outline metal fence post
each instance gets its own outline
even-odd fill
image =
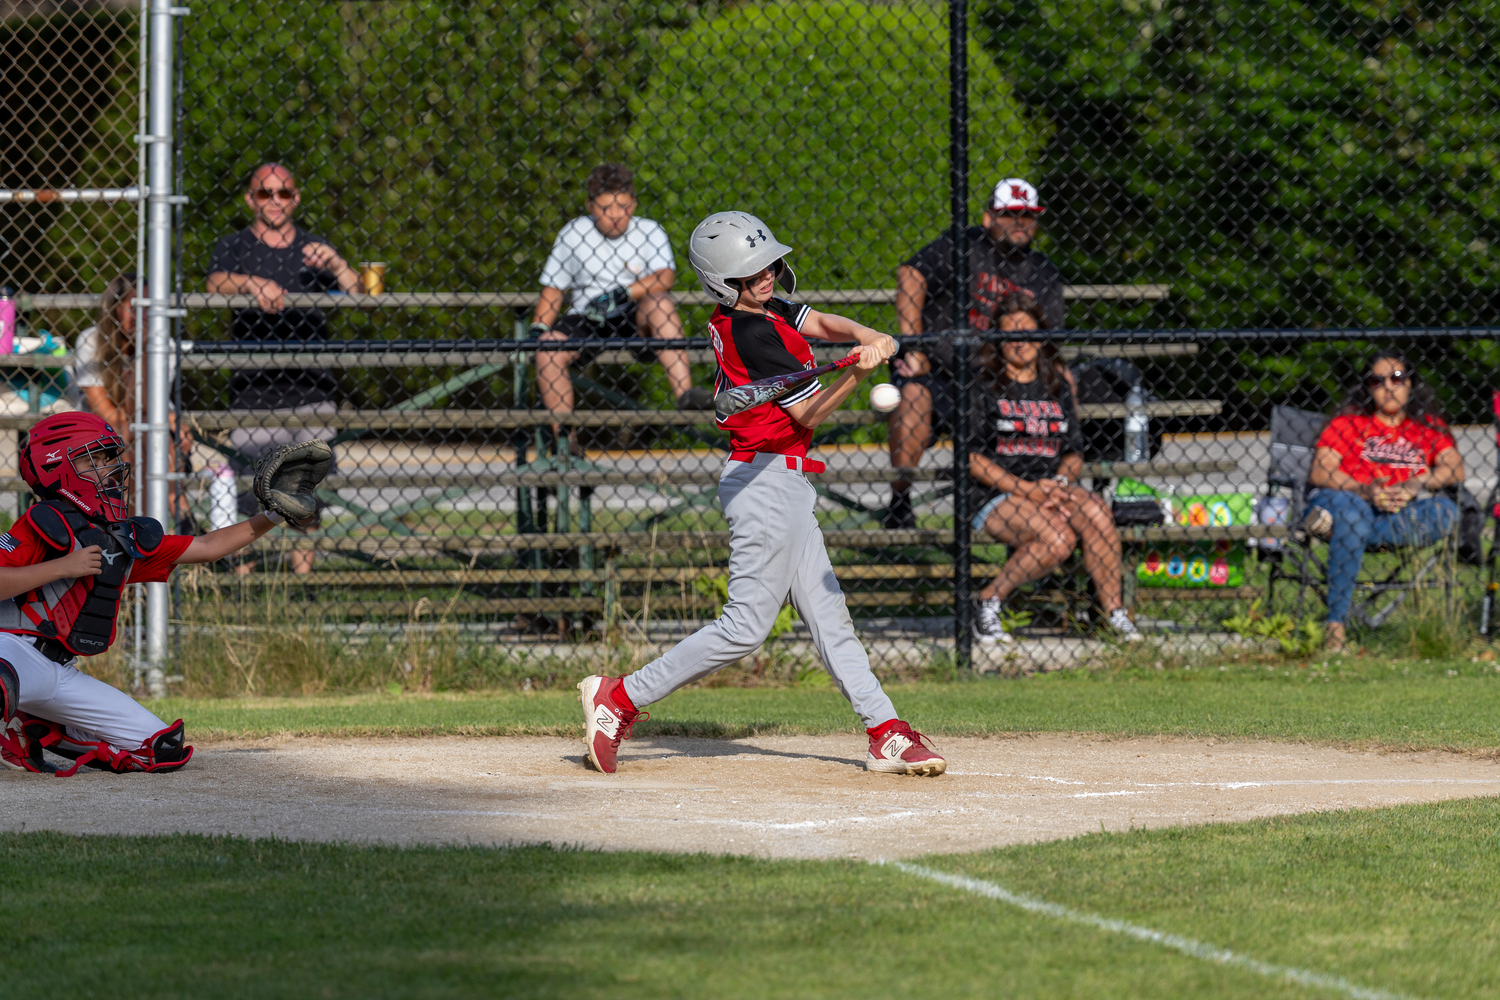
[[[137,234],[135,260],[136,287],[133,305],[135,330],[145,330],[146,290],[148,201],[150,144],[138,138],[137,167],[137,187],[142,196],[137,203]],[[149,0],[140,0],[138,31],[138,60],[137,133],[141,138],[149,134]],[[145,625],[144,585],[132,585],[132,686],[138,686],[144,682],[143,669],[145,662]],[[143,339],[137,335],[135,349],[135,406],[129,417],[135,423],[143,422],[143,399],[140,390],[140,375],[143,371]],[[144,509],[144,480],[138,478],[132,485],[134,502],[137,509]],[[137,436],[131,458],[136,469],[144,468],[142,443]]]
[[[970,535],[968,448],[968,396],[970,387],[968,325],[970,295],[968,257],[968,146],[967,17],[966,0],[950,0],[950,173],[953,238],[953,269],[955,290],[952,323],[954,341],[955,395],[953,418],[954,549],[953,553],[955,653],[957,668],[966,670],[971,664]]]
[[[171,303],[173,243],[172,193],[174,189],[173,146],[174,112],[173,55],[176,17],[188,13],[186,8],[172,6],[169,0],[153,0],[150,9],[149,100],[149,133],[140,139],[149,145],[148,270],[148,324],[146,340],[146,421],[134,430],[146,433],[145,514],[169,525],[170,455],[169,407],[171,388],[169,358],[173,352]],[[166,583],[147,583],[146,686],[155,698],[166,694],[163,666],[167,655],[171,591]]]

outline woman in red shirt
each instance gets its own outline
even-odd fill
[[[1320,436],[1309,480],[1313,487],[1303,528],[1329,543],[1327,647],[1332,653],[1344,649],[1345,622],[1364,553],[1368,548],[1386,545],[1430,545],[1450,533],[1459,516],[1456,503],[1446,496],[1420,495],[1462,483],[1464,476],[1462,460],[1429,386],[1425,385],[1399,352],[1384,350],[1376,354],[1365,375]]]

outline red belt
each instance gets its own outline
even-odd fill
[[[778,455],[774,453],[762,453],[745,450],[737,450],[730,453],[729,459],[733,461],[751,462],[760,454],[769,454],[784,458],[788,469],[810,473],[823,473],[827,467],[822,462],[792,455]]]

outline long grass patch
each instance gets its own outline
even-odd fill
[[[901,714],[930,735],[982,735],[1025,732],[1059,732],[1287,740],[1398,748],[1434,748],[1473,751],[1500,747],[1500,677],[1487,662],[1406,663],[1368,660],[1338,666],[1234,664],[1196,668],[1075,671],[1022,678],[892,685],[888,688]],[[186,718],[195,738],[257,737],[275,735],[581,735],[581,717],[573,690],[435,694],[381,694],[290,698],[172,699],[149,703],[164,718]],[[860,730],[846,702],[826,685],[776,688],[696,688],[680,691],[651,707],[652,719],[636,727],[638,734],[732,738],[760,734],[826,734]]]

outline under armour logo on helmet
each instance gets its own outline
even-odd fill
[[[763,230],[757,229],[757,236],[746,236],[746,240],[753,249],[755,247],[757,238],[762,241],[768,241],[769,238],[765,236]]]

